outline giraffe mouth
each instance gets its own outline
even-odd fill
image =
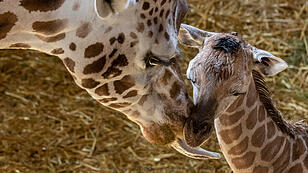
[[[187,144],[184,140],[177,138],[171,145],[173,148],[182,154],[188,157],[195,159],[203,159],[201,160],[208,159],[220,159],[221,157],[219,153],[208,151],[200,147],[197,147],[193,148],[187,145]]]

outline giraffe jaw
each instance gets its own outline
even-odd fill
[[[184,140],[178,138],[178,139],[174,141],[171,145],[173,148],[182,154],[188,157],[195,159],[203,159],[201,160],[208,159],[220,159],[221,157],[219,153],[208,151],[200,147],[192,148],[189,146],[187,144]]]

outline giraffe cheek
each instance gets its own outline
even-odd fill
[[[150,143],[158,145],[166,145],[172,142],[176,139],[176,135],[174,133],[168,125],[161,125],[154,123],[151,124],[151,125],[141,128],[143,129],[142,131],[143,135]]]

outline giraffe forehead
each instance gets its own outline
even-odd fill
[[[56,10],[62,6],[65,1],[66,0],[43,0],[45,1],[39,0],[21,0],[20,5],[30,12],[35,11],[39,11],[44,12]]]

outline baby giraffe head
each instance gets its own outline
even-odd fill
[[[208,32],[186,25],[182,25],[180,30],[179,39],[181,43],[193,47],[197,47],[200,51],[194,59],[190,61],[187,73],[187,78],[192,81],[194,102],[196,105],[196,113],[190,117],[185,126],[184,133],[188,145],[195,147],[201,145],[208,136],[208,131],[213,130],[214,119],[226,110],[237,98],[245,96],[248,92],[250,83],[253,79],[252,70],[257,69],[266,75],[274,75],[287,68],[287,63],[279,58],[266,51],[255,48],[241,38],[243,37],[236,33],[214,33]]]

